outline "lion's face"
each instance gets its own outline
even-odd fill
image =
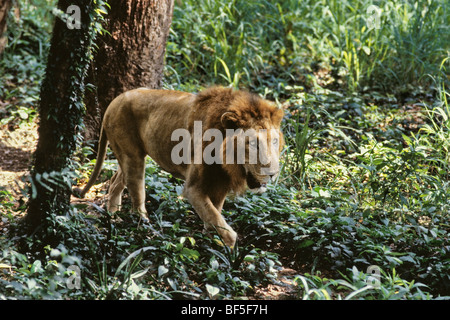
[[[225,141],[224,155],[226,164],[236,164],[241,165],[245,178],[247,186],[254,192],[264,192],[266,189],[266,185],[271,179],[274,180],[278,174],[280,169],[279,161],[280,153],[284,144],[283,136],[280,130],[280,123],[283,112],[270,105],[270,112],[257,115],[252,114],[250,118],[245,113],[238,116],[234,113],[227,112],[222,117],[222,121],[235,129],[227,129],[227,137]],[[261,100],[260,104],[265,103]]]
[[[281,133],[278,129],[271,127],[273,128],[254,130],[255,129],[246,130],[243,134],[245,137],[244,142],[242,147],[245,148],[245,162],[242,164],[245,170],[247,186],[254,192],[264,192],[266,188],[266,185],[271,179],[274,180],[278,174],[280,169],[279,162],[280,150],[282,146],[282,138]]]

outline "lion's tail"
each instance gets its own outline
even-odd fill
[[[89,180],[86,185],[82,190],[78,188],[73,189],[72,194],[79,198],[84,198],[85,195],[94,184],[98,177],[101,171],[102,167],[106,154],[108,142],[107,136],[102,127],[101,130],[99,143],[97,156],[97,160],[93,171]]]

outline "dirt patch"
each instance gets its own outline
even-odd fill
[[[292,269],[283,267],[279,272],[277,281],[275,283],[264,286],[258,287],[255,289],[255,293],[252,299],[260,300],[287,300],[298,299],[299,290],[293,280],[298,273],[298,272]]]
[[[24,123],[17,127],[13,128],[7,125],[0,127],[0,190],[5,190],[11,193],[15,199],[22,197],[22,190],[24,186],[24,180],[28,175],[31,162],[31,157],[36,147],[38,137],[37,130],[38,125],[34,122],[29,123]]]

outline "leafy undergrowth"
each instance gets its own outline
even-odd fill
[[[448,119],[432,133],[433,113],[427,113],[424,105],[413,104],[402,106],[385,101],[375,109],[376,99],[368,103],[357,97],[344,97],[333,91],[311,94],[297,93],[283,104],[288,115],[283,123],[287,146],[282,158],[283,170],[277,181],[262,195],[248,193],[242,197],[231,197],[225,202],[223,214],[240,236],[237,247],[232,251],[222,245],[217,235],[203,232],[203,225],[190,206],[181,196],[182,182],[162,171],[149,159],[146,169],[147,206],[150,223],[141,223],[137,215],[129,214],[129,200],[117,217],[112,217],[96,202],[78,203],[68,215],[49,218],[53,244],[46,247],[44,255],[20,254],[12,244],[4,246],[1,259],[2,277],[1,296],[7,298],[136,299],[196,299],[253,298],[257,288],[278,283],[278,274],[284,267],[296,270],[291,279],[295,287],[295,297],[301,299],[432,299],[448,295],[450,291],[449,192],[447,150],[437,146],[439,134],[448,134]],[[15,207],[11,206],[7,191],[2,192],[2,219],[9,219],[14,226]],[[14,243],[20,242],[32,252],[41,245],[38,239],[15,239]],[[103,181],[110,177],[117,164],[110,159],[105,166]],[[87,175],[95,164],[95,159],[81,169],[80,175]],[[310,103],[321,104],[317,111],[308,108]],[[299,148],[305,141],[309,144],[306,150]],[[7,244],[10,240],[3,236],[1,241]]]
[[[438,299],[450,296],[450,184],[449,180],[450,116],[448,101],[448,33],[444,32],[448,11],[436,3],[406,1],[401,6],[391,1],[384,2],[380,28],[367,29],[367,9],[371,2],[305,1],[192,1],[187,0],[176,8],[167,50],[166,88],[195,91],[211,83],[247,88],[275,101],[287,112],[282,126],[287,143],[282,155],[282,172],[265,194],[248,194],[226,200],[223,215],[240,236],[234,251],[222,246],[215,232],[204,233],[202,223],[186,200],[181,197],[182,182],[162,171],[149,159],[146,169],[147,208],[150,223],[142,223],[137,215],[129,213],[129,199],[125,198],[123,210],[113,217],[104,210],[103,200],[109,179],[116,168],[115,160],[106,161],[97,194],[90,201],[74,203],[73,209],[62,216],[49,216],[47,228],[29,238],[21,235],[17,221],[25,212],[24,202],[19,202],[4,188],[0,189],[0,226],[12,232],[0,234],[0,299],[257,299],[261,288],[282,284],[283,270],[289,269],[290,299]],[[34,119],[40,80],[43,74],[48,43],[50,2],[42,1],[39,10],[22,0],[22,18],[9,23],[9,44],[0,63],[5,75],[0,80],[0,126],[12,131],[23,122]],[[95,162],[86,160],[91,150],[83,148],[75,161],[80,162],[78,175],[82,181],[89,175]]]
[[[28,298],[118,299],[191,299],[254,298],[255,289],[278,281],[277,276],[283,266],[297,271],[292,278],[298,299],[435,299],[449,293],[448,185],[429,175],[431,168],[408,172],[393,170],[399,166],[425,166],[424,155],[411,156],[416,152],[407,145],[398,149],[372,151],[371,157],[354,152],[344,164],[344,154],[324,152],[319,156],[308,158],[308,169],[304,176],[310,180],[301,188],[291,181],[297,174],[285,175],[264,194],[230,198],[224,204],[224,215],[240,235],[238,245],[233,252],[223,246],[215,233],[204,234],[202,224],[188,203],[180,196],[182,182],[163,172],[149,159],[146,171],[147,205],[150,223],[142,223],[136,215],[129,214],[128,200],[118,217],[112,217],[94,203],[78,204],[66,216],[50,217],[55,245],[46,247],[44,256],[18,254],[13,247],[3,249],[1,263],[3,271],[1,297]],[[39,244],[37,239],[21,239],[32,253]],[[378,186],[374,188],[370,174],[379,175]],[[390,153],[396,154],[400,164],[390,160]],[[329,161],[337,162],[339,158],[341,163],[330,168]],[[379,165],[372,168],[367,163],[370,159]],[[114,168],[114,160],[107,162],[106,168]],[[3,208],[7,208],[8,199],[3,199]],[[112,174],[107,169],[104,179]],[[366,139],[367,149],[372,142]],[[406,175],[394,180],[400,174]]]

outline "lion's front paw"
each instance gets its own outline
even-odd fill
[[[221,237],[224,242],[228,247],[232,248],[235,246],[237,238],[237,234],[231,227],[227,226],[227,228],[222,228],[218,230]]]
[[[149,220],[146,212],[138,211],[139,214],[142,222],[147,223],[151,222]]]
[[[212,238],[212,236],[211,231],[216,232],[218,233],[224,245],[226,245],[232,249],[235,245],[237,238],[237,234],[229,225],[223,226],[214,226],[209,224],[205,224],[204,232]]]

